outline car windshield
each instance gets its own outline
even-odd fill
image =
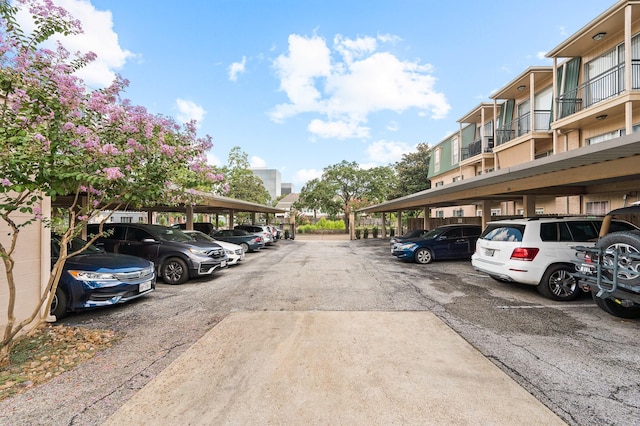
[[[73,238],[68,244],[68,254],[79,250],[83,248],[87,243],[86,241],[79,238]],[[51,243],[52,256],[55,257],[59,256],[60,250],[60,239],[57,237],[52,237]],[[90,254],[103,253],[104,251],[92,245],[88,245],[82,254]]]
[[[162,227],[155,230],[157,234],[161,239],[166,241],[181,242],[189,242],[194,240],[190,236],[184,233],[180,230],[173,228],[166,228]]]
[[[194,240],[198,241],[202,241],[215,242],[213,238],[206,234],[202,232],[198,231],[194,231],[192,232],[184,232],[188,235]]]
[[[428,231],[423,237],[423,239],[434,239],[438,237],[445,229],[443,228],[435,228],[435,229]]]

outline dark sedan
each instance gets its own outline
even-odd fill
[[[154,291],[156,282],[155,268],[152,262],[135,256],[109,253],[90,245],[81,253],[66,259],[50,311],[58,319],[65,317],[68,312],[123,303]],[[51,241],[52,266],[57,261],[60,251],[60,240],[54,236]],[[83,240],[74,238],[69,245],[69,252],[77,251],[87,243]]]
[[[212,235],[214,239],[228,242],[242,246],[245,252],[254,252],[259,250],[265,246],[265,243],[263,238],[254,234],[252,234],[244,230],[238,229],[232,229],[228,230],[221,230],[215,231]]]
[[[424,229],[414,229],[416,230],[411,230],[400,236],[395,236],[390,239],[390,243],[393,245],[397,243],[406,241],[410,239],[418,238],[422,238],[429,231]]]
[[[401,259],[423,264],[427,264],[431,262],[435,259],[451,259],[470,258],[475,249],[476,242],[482,231],[482,227],[478,225],[471,225],[460,224],[456,225],[445,225],[434,229],[430,231],[422,238],[416,238],[394,244],[391,250],[393,255]]]

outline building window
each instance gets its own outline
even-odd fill
[[[435,187],[439,187],[444,185],[444,181],[437,181],[439,182],[435,182]]]
[[[120,218],[120,222],[123,223],[132,223],[132,217],[130,217],[124,216]]]
[[[482,215],[482,209],[477,209],[476,212],[476,217],[481,217]]]
[[[590,138],[586,139],[586,143],[587,145],[591,145],[595,144],[619,137],[625,132],[621,130],[615,130],[617,131],[610,132]]]
[[[589,215],[605,215],[609,210],[609,201],[598,201],[596,202],[586,202],[585,213]]]
[[[491,216],[500,216],[501,214],[501,209],[491,209]]]
[[[436,217],[439,218],[444,218],[444,211],[442,210],[437,210],[436,213]]]
[[[453,176],[452,182],[457,182],[462,180],[462,176],[455,176],[454,178]]]
[[[537,207],[539,208],[535,208],[535,214],[538,215],[543,215],[544,213],[544,208],[542,207]]]
[[[440,164],[441,150],[440,148],[436,148],[434,152],[434,172],[439,172],[440,168]]]
[[[462,209],[457,209],[453,211],[453,216],[456,217],[464,217],[464,210]]]
[[[457,136],[452,139],[451,143],[452,159],[452,164],[457,164],[459,161],[459,152],[460,150],[458,137]]]

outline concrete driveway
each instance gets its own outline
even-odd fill
[[[337,424],[369,424],[374,425],[411,424],[560,425],[565,423],[430,312],[392,312],[312,311],[290,312],[232,312],[129,400],[107,420],[106,425],[153,424],[158,425]]]

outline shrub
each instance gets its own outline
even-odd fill
[[[390,237],[394,237],[395,235],[395,230],[396,229],[392,228],[390,230]]]
[[[376,227],[374,227],[372,231],[373,235],[373,238],[377,238],[378,236],[378,228]]]
[[[361,237],[361,229],[356,229],[355,231],[355,235],[356,239],[360,239]]]
[[[369,230],[368,228],[364,228],[364,239],[367,239],[368,238]]]
[[[289,239],[290,237],[290,232],[287,228],[285,231],[284,229],[284,237],[285,239]]]

